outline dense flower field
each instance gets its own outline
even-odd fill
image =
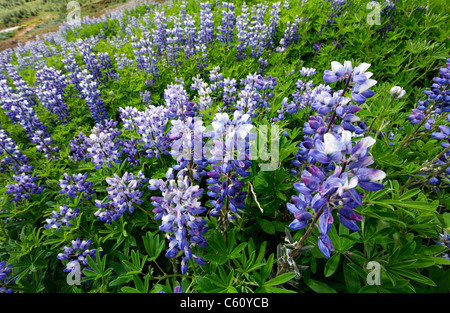
[[[203,293],[228,292],[251,293],[284,292],[447,292],[450,288],[450,192],[450,66],[446,1],[348,1],[315,0],[279,1],[182,1],[163,4],[148,3],[126,12],[121,11],[62,25],[59,31],[0,53],[0,292],[28,293],[81,292]]]

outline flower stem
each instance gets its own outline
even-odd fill
[[[292,259],[296,257],[299,253],[300,248],[302,248],[304,243],[308,237],[309,237],[318,221],[321,215],[323,214],[325,205],[316,213],[314,220],[313,221],[306,232],[302,237],[296,247],[289,253],[288,258]],[[281,269],[277,272],[276,276],[278,276],[286,272],[289,266],[289,262],[285,261]]]

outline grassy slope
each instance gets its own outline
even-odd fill
[[[0,41],[0,51],[10,48],[14,48],[19,42],[25,42],[29,40],[34,39],[36,35],[41,35],[48,32],[56,31],[61,23],[63,23],[66,17],[64,12],[56,12],[40,11],[36,16],[28,17],[21,20],[15,24],[9,24],[7,27],[13,27],[18,25],[22,26],[13,36]],[[98,16],[104,14],[106,10],[123,5],[124,2],[130,2],[133,0],[95,0],[82,6],[81,11],[81,16]],[[6,25],[0,25],[0,29],[5,29]]]

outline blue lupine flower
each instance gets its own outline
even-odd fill
[[[121,141],[116,139],[122,132],[112,128],[118,124],[118,122],[105,120],[103,123],[97,123],[95,127],[92,130],[91,135],[87,139],[87,152],[86,157],[91,159],[91,161],[95,164],[95,169],[99,169],[106,163],[108,167],[112,167],[112,163],[121,163],[120,157],[121,155],[120,147],[122,143]]]
[[[347,87],[352,87],[352,99],[345,97],[343,91],[336,92],[332,95],[323,89],[314,95],[311,108],[319,114],[310,117],[309,122],[305,123],[304,133],[306,134],[292,164],[298,167],[309,163],[308,169],[301,172],[301,182],[294,183],[294,189],[299,192],[299,196],[293,199],[296,205],[288,204],[289,211],[298,216],[289,226],[294,229],[306,228],[307,221],[320,214],[319,225],[318,247],[326,257],[330,257],[333,246],[328,233],[333,221],[332,209],[336,209],[339,220],[343,226],[353,231],[359,231],[357,223],[363,217],[353,211],[362,205],[363,193],[358,193],[355,188],[359,187],[366,190],[379,190],[385,187],[379,181],[385,178],[386,174],[381,170],[366,168],[374,162],[369,153],[369,148],[375,143],[375,139],[366,136],[354,144],[351,137],[364,133],[365,126],[355,114],[361,109],[358,105],[349,104],[351,100],[362,103],[358,97],[373,96],[372,91],[368,96],[367,91],[376,82],[369,79],[373,74],[366,71],[370,65],[365,62],[353,69],[351,62],[347,61],[343,65],[338,62],[332,62],[332,70],[326,70],[324,74],[324,81],[328,83],[346,80]],[[321,163],[320,167],[312,164],[316,162]],[[336,123],[341,119],[341,124]]]
[[[12,271],[12,264],[8,264],[7,266],[5,261],[1,261],[3,262],[0,262],[0,294],[3,293],[13,293],[13,289],[9,287],[12,285],[10,284],[15,284],[17,277],[13,279],[12,280],[10,275]]]
[[[203,235],[208,229],[206,222],[198,215],[207,210],[201,206],[199,199],[203,192],[199,187],[190,183],[189,179],[184,170],[179,171],[175,180],[172,167],[166,174],[166,181],[159,179],[150,179],[148,189],[154,190],[158,189],[162,191],[162,196],[152,196],[152,205],[156,208],[152,211],[156,213],[155,220],[162,220],[160,230],[167,232],[167,236],[169,239],[169,246],[166,252],[166,257],[171,258],[175,258],[179,252],[183,252],[181,267],[182,274],[186,273],[188,269],[188,260],[193,259],[197,264],[202,265],[204,264],[203,258],[192,253],[192,246],[197,245],[202,248],[208,245]]]
[[[450,127],[445,125],[440,125],[439,128],[440,132],[433,132],[432,135],[433,138],[439,140],[444,140],[450,138]]]
[[[81,131],[79,134],[70,141],[70,151],[73,155],[69,155],[69,159],[71,159],[75,161],[78,161],[85,160],[87,156],[88,151],[87,150],[89,146],[88,142],[88,138]]]
[[[140,135],[138,142],[144,146],[142,147],[147,155],[146,158],[150,158],[154,156],[159,159],[162,154],[168,154],[169,138],[164,134],[169,118],[168,109],[162,106],[155,106],[151,105],[146,108],[144,112],[139,111],[135,108],[131,107],[120,108],[119,110],[120,116],[124,124],[124,128],[133,130]]]
[[[5,172],[11,170],[17,173],[18,169],[22,166],[27,164],[28,160],[27,156],[21,153],[17,145],[8,135],[3,129],[0,129],[0,156],[2,157],[0,160],[0,172]]]
[[[81,241],[78,237],[76,240],[72,240],[72,247],[63,247],[64,253],[59,253],[57,257],[59,260],[64,261],[69,260],[63,272],[68,273],[75,274],[79,271],[81,278],[86,276],[83,272],[86,269],[91,269],[87,262],[87,258],[88,254],[94,260],[96,256],[97,249],[88,249],[92,243],[92,239]]]
[[[97,123],[109,118],[104,102],[102,98],[100,98],[101,94],[98,88],[98,84],[95,80],[93,75],[86,70],[79,73],[80,86],[82,95],[89,107],[92,117]]]
[[[289,210],[292,214],[294,214],[295,219],[289,226],[290,228],[295,230],[302,229],[306,226],[309,220],[312,219],[312,215],[307,211],[305,209],[307,205],[307,203],[301,198],[305,198],[300,194],[300,196],[292,196],[292,199],[294,203],[294,205],[290,203],[286,203]]]
[[[39,176],[23,173],[21,173],[17,175],[12,175],[12,178],[16,181],[12,184],[5,185],[7,189],[4,194],[13,194],[13,198],[9,201],[16,202],[20,201],[23,202],[26,200],[32,202],[31,194],[40,194],[45,187],[43,186],[38,186],[35,181],[39,179]]]
[[[142,197],[144,193],[137,188],[143,188],[143,183],[148,180],[141,171],[136,175],[126,172],[121,178],[116,174],[112,177],[107,177],[106,181],[108,184],[107,190],[108,194],[107,198],[112,201],[106,203],[96,199],[95,204],[99,209],[94,214],[98,219],[107,223],[108,224],[115,221],[127,211],[134,213],[134,204],[138,205],[143,203]]]
[[[328,234],[331,228],[332,222],[333,224],[333,219],[331,211],[331,209],[327,208],[325,208],[322,215],[320,216],[319,221],[319,229],[320,231],[318,239],[318,246],[320,250],[324,255],[324,256],[328,258],[330,257],[330,253],[334,250],[331,240]]]
[[[92,189],[92,182],[86,182],[88,175],[87,173],[83,174],[80,173],[71,175],[64,173],[64,179],[60,179],[58,185],[63,189],[58,192],[61,194],[66,194],[66,198],[67,197],[77,198],[81,193],[82,195],[81,199],[85,199],[89,200],[92,198],[91,194],[94,194],[96,191]]]
[[[67,80],[66,76],[54,68],[46,66],[36,72],[36,95],[41,103],[50,113],[54,113],[63,125],[70,120],[70,114],[67,106],[64,102],[65,98],[65,90],[67,86]]]
[[[73,209],[69,208],[65,205],[63,205],[59,207],[59,212],[57,211],[53,211],[51,217],[46,219],[46,223],[48,223],[44,226],[46,229],[50,228],[55,229],[59,231],[62,225],[67,226],[72,226],[72,225],[69,220],[73,219],[78,216],[79,209],[77,208],[73,210]]]

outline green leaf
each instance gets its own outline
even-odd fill
[[[268,259],[266,264],[265,265],[261,270],[261,277],[263,281],[267,281],[266,280],[269,276],[272,269],[273,264],[274,254],[271,254]]]
[[[411,256],[415,249],[416,245],[416,244],[414,241],[409,243],[400,249],[399,253],[396,259],[399,260],[403,260],[409,256]]]
[[[290,280],[296,276],[296,274],[294,273],[284,273],[264,283],[265,286],[273,286],[282,284]]]
[[[340,253],[336,253],[329,259],[328,260],[325,265],[324,272],[325,277],[329,277],[333,275],[337,269],[339,264],[340,258]]]
[[[195,279],[198,285],[204,292],[212,292],[217,289],[216,285],[215,285],[212,283],[211,283],[210,279],[209,279],[205,277],[201,277],[197,276]]]
[[[337,291],[325,283],[324,282],[312,279],[305,279],[305,281],[306,285],[314,291],[318,293],[337,293]]]
[[[425,276],[420,274],[413,270],[401,269],[397,269],[396,268],[395,273],[408,278],[417,282],[427,285],[432,286],[436,286],[436,284],[429,278]]]
[[[450,265],[450,260],[440,257],[432,257],[436,264],[449,265]]]
[[[399,198],[399,200],[405,200],[410,198],[418,194],[419,192],[420,194],[420,189],[418,188],[413,189],[409,190],[402,194]]]
[[[125,293],[140,293],[140,291],[134,288],[127,286],[125,286],[121,288],[121,291]]]
[[[235,258],[239,257],[239,256],[241,252],[247,245],[248,244],[244,242],[244,243],[239,244],[238,247],[235,248],[230,255],[231,257]]]
[[[357,272],[354,270],[349,266],[346,266],[350,264],[351,263],[345,263],[343,267],[343,271],[345,283],[347,287],[347,292],[352,293],[356,293],[361,287],[360,278]]]
[[[297,292],[292,290],[279,288],[271,286],[265,286],[266,289],[274,293],[297,293]]]
[[[133,280],[137,289],[140,291],[138,292],[145,292],[144,287],[144,285],[142,281],[137,275],[133,275]]]
[[[109,283],[109,286],[113,287],[114,286],[121,285],[129,282],[132,278],[132,276],[121,276],[113,280]]]
[[[365,270],[358,265],[353,263],[347,263],[348,268],[349,267],[356,273],[364,280],[368,279],[367,278],[367,273],[364,271]]]
[[[437,245],[428,246],[424,247],[421,252],[426,255],[431,255],[441,253],[444,249],[445,251],[445,246],[438,245],[436,244]]]
[[[98,274],[102,271],[100,269],[95,262],[91,257],[90,255],[87,255],[86,258],[87,261],[89,266]]]
[[[270,234],[275,234],[275,228],[272,223],[267,220],[263,219],[257,219],[258,223],[261,227],[264,232]]]

